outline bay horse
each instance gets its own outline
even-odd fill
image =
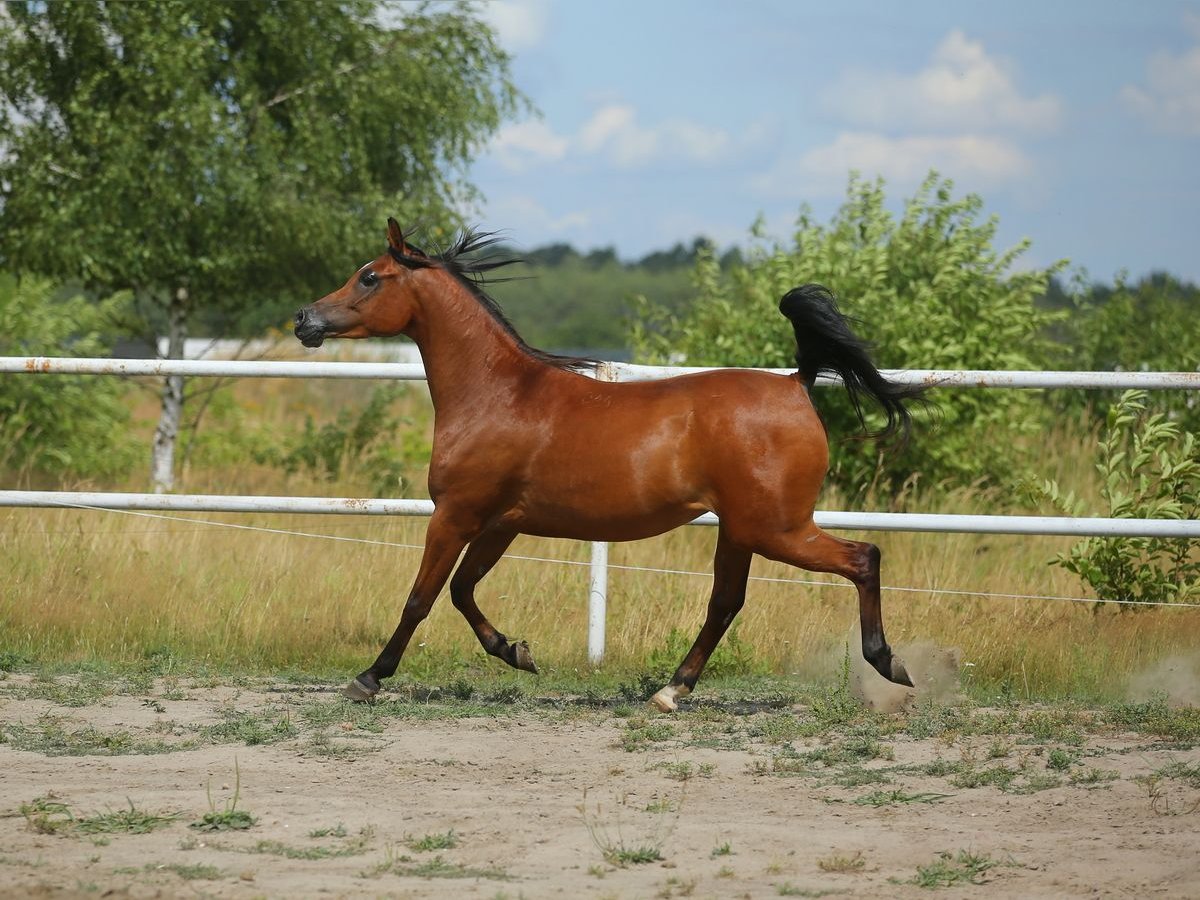
[[[395,671],[415,629],[427,615],[448,577],[453,605],[463,614],[485,651],[520,670],[538,672],[528,645],[499,633],[477,606],[473,590],[519,534],[607,542],[643,539],[671,530],[710,510],[719,516],[712,591],[703,628],[671,679],[651,700],[664,713],[692,691],[710,655],[743,605],[752,554],[849,579],[858,589],[863,656],[885,679],[911,686],[908,674],[885,640],[880,607],[880,552],[875,545],[831,536],[815,525],[812,514],[828,465],[827,435],[809,396],[819,371],[841,375],[861,419],[861,394],[876,401],[888,418],[878,437],[907,432],[911,419],[905,403],[920,391],[886,381],[824,287],[809,284],[787,292],[779,306],[796,330],[798,371],[790,376],[732,368],[638,383],[604,383],[580,373],[595,361],[549,354],[526,345],[482,286],[486,273],[515,260],[496,257],[494,234],[464,231],[450,249],[431,256],[410,243],[395,220],[388,218],[388,251],[357,270],[342,287],[296,312],[293,332],[306,347],[319,347],[325,339],[409,336],[419,347],[435,412],[428,486],[434,505],[420,566],[397,628],[374,663],[344,688],[345,697],[368,702]]]

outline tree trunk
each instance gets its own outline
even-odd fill
[[[183,403],[184,377],[179,375],[166,376],[163,389],[161,414],[154,436],[152,450],[152,483],[155,493],[163,493],[172,490],[174,486],[174,466],[175,446],[181,422]],[[170,359],[182,359],[184,354],[184,344],[187,332],[188,291],[186,287],[179,287],[171,299],[168,309],[168,347],[166,357]]]

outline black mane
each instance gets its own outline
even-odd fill
[[[502,244],[502,238],[495,232],[476,231],[468,228],[460,232],[450,247],[431,255],[405,240],[403,253],[389,245],[388,252],[397,262],[409,268],[421,268],[440,267],[458,280],[490,315],[510,335],[525,354],[552,367],[568,370],[595,369],[600,361],[587,357],[577,357],[554,354],[532,347],[526,343],[506,316],[497,301],[484,290],[486,283],[513,280],[512,278],[489,278],[488,273],[503,267],[523,262],[522,258],[493,252]]]

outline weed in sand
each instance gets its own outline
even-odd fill
[[[459,879],[466,878],[506,881],[511,879],[505,870],[494,868],[480,868],[447,862],[440,856],[418,863],[406,855],[396,854],[394,848],[386,848],[384,861],[361,873],[361,877],[376,878],[389,874],[402,877],[441,878]]]
[[[409,849],[418,852],[428,852],[438,850],[454,849],[459,843],[458,836],[452,828],[443,833],[431,833],[419,838],[406,838],[404,842]]]
[[[151,872],[168,871],[185,880],[218,880],[224,877],[223,871],[214,865],[202,864],[186,864],[173,863],[169,864],[146,864],[142,871]]]
[[[1070,784],[1077,786],[1092,787],[1111,782],[1120,778],[1119,773],[1112,770],[1103,770],[1093,767],[1081,767],[1071,772],[1069,778]]]
[[[985,876],[988,871],[1003,864],[986,854],[977,854],[961,849],[956,855],[949,852],[942,852],[936,861],[926,866],[918,866],[916,876],[903,883],[912,884],[928,889],[953,886],[963,884],[979,885],[985,882]]]
[[[895,768],[884,768],[868,769],[859,765],[846,765],[839,768],[829,782],[842,787],[850,788],[873,784],[887,784],[895,781],[890,774]]]
[[[670,900],[677,897],[689,897],[693,895],[698,884],[698,878],[684,879],[674,876],[667,878],[663,886],[654,896],[663,900]]]
[[[138,834],[146,834],[169,824],[178,818],[178,814],[155,814],[136,809],[132,801],[128,800],[129,806],[127,810],[112,811],[76,820],[76,829],[82,834],[110,834],[115,833]]]
[[[1200,798],[1189,798],[1185,801],[1172,803],[1172,793],[1169,789],[1169,782],[1181,782],[1189,787],[1200,788],[1200,764],[1191,764],[1173,761],[1147,775],[1139,776],[1135,779],[1146,787],[1151,809],[1159,815],[1174,815],[1182,813],[1191,813],[1200,809]]]
[[[836,853],[826,858],[817,860],[817,865],[820,870],[827,873],[846,874],[859,873],[866,867],[861,851],[856,851],[847,857]]]
[[[655,820],[647,826],[638,829],[637,837],[629,838],[625,836],[620,817],[620,809],[625,806],[628,798],[622,798],[612,816],[612,824],[605,823],[602,809],[598,803],[593,811],[589,811],[587,805],[587,795],[585,790],[583,801],[578,808],[590,837],[606,862],[614,866],[622,867],[632,864],[643,864],[663,860],[662,850],[678,819],[679,804],[676,805],[676,817],[668,823],[665,811],[655,816]]]
[[[315,838],[328,837],[345,837],[347,833],[345,826],[340,822],[335,826],[318,828],[314,829],[309,832],[309,837]]]
[[[887,791],[879,790],[856,798],[853,802],[858,805],[880,807],[903,804],[917,803],[932,804],[948,798],[954,795],[929,792],[908,793],[902,789]]]
[[[203,738],[213,743],[243,742],[247,745],[271,744],[294,737],[297,732],[286,711],[274,713],[267,711],[245,711],[228,708],[221,711],[223,721],[217,724],[201,726],[197,730]]]
[[[620,740],[620,746],[627,752],[634,752],[644,750],[655,744],[670,740],[676,737],[676,729],[670,724],[663,722],[648,722],[641,718],[628,720],[625,731]]]
[[[1144,702],[1132,703],[1119,702],[1109,705],[1101,715],[1107,724],[1171,740],[1182,748],[1188,748],[1200,743],[1200,707],[1171,707],[1163,694]]]
[[[355,856],[367,852],[369,840],[368,836],[360,836],[340,846],[327,846],[323,845],[300,847],[285,844],[275,840],[260,840],[244,852],[258,854],[264,854],[297,860],[317,860]]]
[[[137,809],[131,799],[127,810],[110,811],[86,817],[76,816],[67,806],[49,795],[21,805],[20,812],[25,817],[28,829],[45,834],[60,834],[69,832],[88,835],[111,834],[145,834],[172,823],[178,814],[151,813]]]
[[[725,842],[715,847],[710,853],[710,858],[716,858],[726,856],[733,855],[734,851],[730,842]]]
[[[714,764],[704,763],[694,767],[691,762],[683,761],[668,762],[664,761],[656,764],[651,768],[661,770],[667,778],[685,783],[696,777],[705,778],[710,778],[714,776],[716,770]]]
[[[21,804],[19,811],[25,817],[28,829],[40,834],[54,834],[62,832],[74,826],[75,818],[67,805],[56,800],[51,794],[47,796],[36,798],[30,802]]]
[[[1059,748],[1055,748],[1049,751],[1047,758],[1046,767],[1058,771],[1068,771],[1078,758],[1077,753],[1070,750]]]
[[[1034,740],[1044,743],[1053,742],[1067,744],[1073,746],[1081,746],[1084,741],[1082,728],[1091,723],[1089,718],[1070,709],[1053,709],[1051,710],[1035,710],[1024,716],[1022,726]]]
[[[1172,761],[1157,769],[1153,774],[1159,777],[1183,782],[1191,787],[1200,788],[1200,762],[1194,763],[1188,763],[1180,761]]]
[[[644,811],[648,813],[661,814],[678,811],[678,801],[669,797],[656,795],[644,806]]]
[[[247,811],[236,809],[240,796],[240,769],[235,758],[235,791],[232,797],[227,800],[223,809],[218,810],[212,800],[210,780],[207,789],[207,796],[210,809],[199,821],[191,823],[189,827],[198,831],[213,832],[250,829],[258,820]]]
[[[813,889],[797,887],[789,882],[784,882],[776,885],[776,891],[779,896],[799,897],[808,898],[817,898],[844,893],[842,890],[822,889]]]

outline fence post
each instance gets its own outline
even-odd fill
[[[607,587],[608,546],[607,542],[592,542],[589,587],[588,641],[588,658],[593,665],[602,663],[605,651]],[[620,375],[613,363],[601,361],[595,368],[595,380],[612,382],[620,380]]]
[[[608,543],[604,542],[592,542],[590,570],[588,632],[588,659],[593,664],[600,664],[603,660],[605,649]]]

